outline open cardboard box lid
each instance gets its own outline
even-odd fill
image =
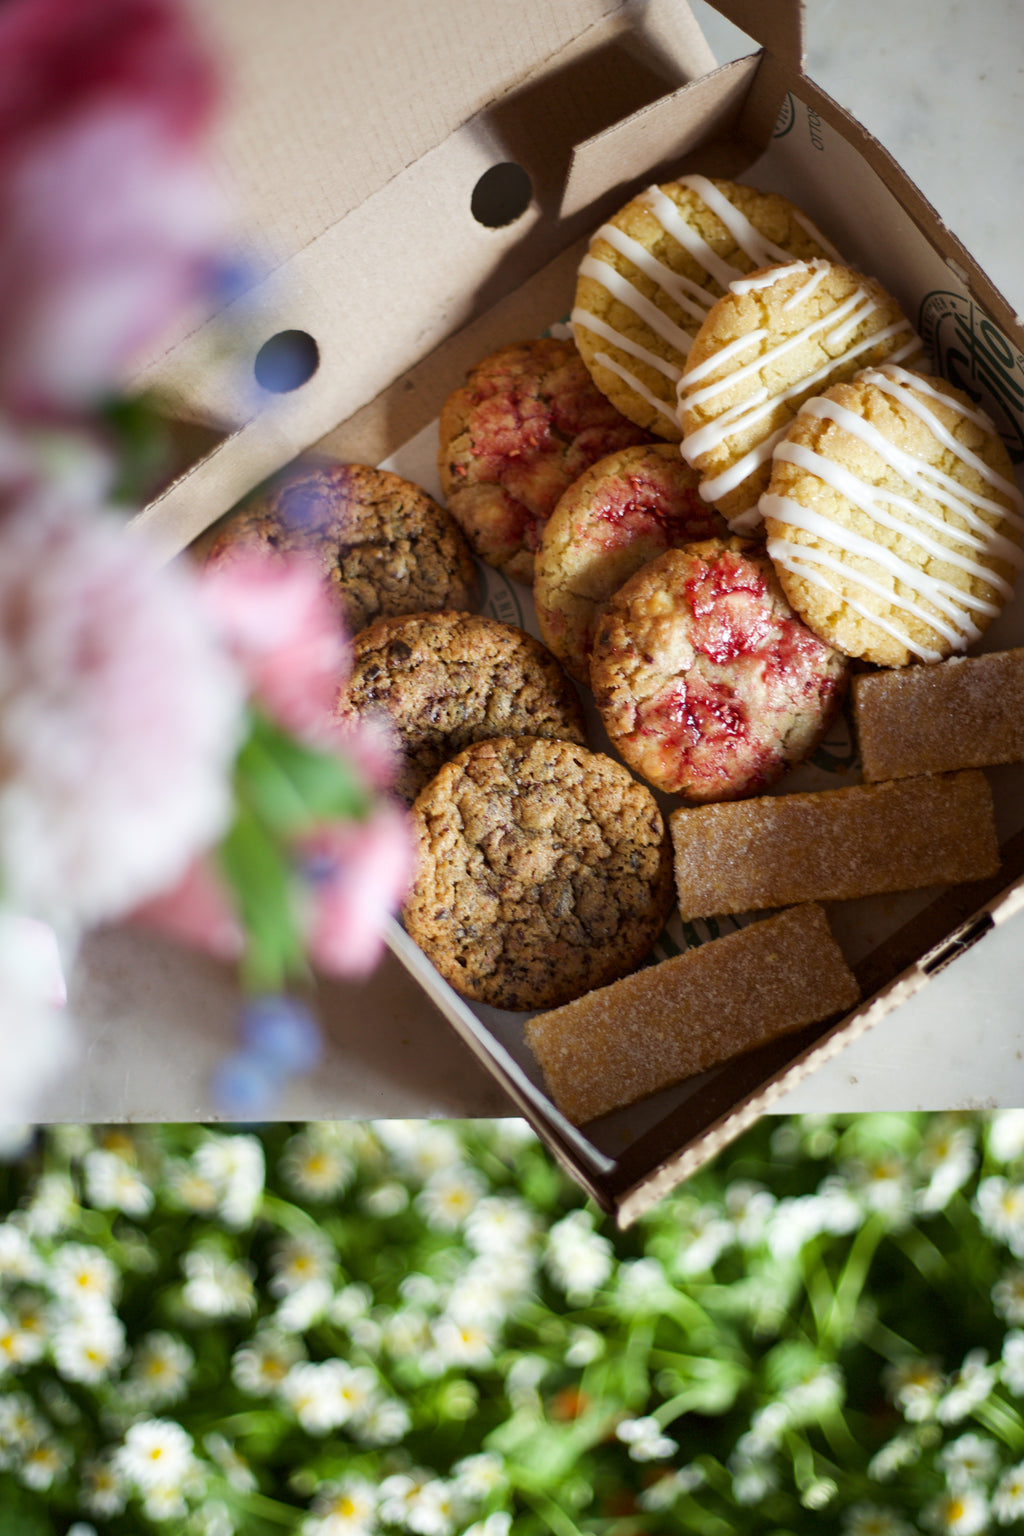
[[[237,188],[241,226],[266,275],[224,315],[173,340],[138,375],[174,416],[216,429],[217,445],[136,518],[169,557],[181,551],[257,484],[309,447],[365,462],[388,461],[415,480],[441,404],[468,367],[496,346],[539,333],[569,312],[578,257],[600,221],[645,184],[690,170],[739,177],[792,196],[854,264],[878,277],[917,322],[939,370],[985,402],[1018,462],[1024,457],[1024,337],[1010,308],[888,154],[804,75],[801,5],[722,0],[717,8],[763,45],[760,51],[717,70],[685,0],[568,0],[556,7],[527,3],[510,24],[506,8],[446,0],[442,13],[409,0],[384,0],[372,9],[304,0],[284,12],[268,0],[219,0],[200,14],[227,60],[230,109],[216,150],[226,183]],[[620,1116],[593,1135],[567,1125],[550,1104],[516,1041],[516,1026],[466,1007],[395,924],[391,948],[577,1179],[625,1223],[731,1139],[797,1080],[860,1033],[1023,902],[1024,822],[1018,779],[1009,779],[1000,813],[1005,868],[992,886],[938,892],[866,918],[854,948],[866,1001],[846,1019],[825,1022]],[[320,362],[301,388],[275,395],[256,383],[255,360],[268,340],[294,330],[313,339]],[[526,169],[533,198],[512,222],[495,228],[474,216],[474,188],[498,164]],[[1024,642],[1001,618],[984,648]]]

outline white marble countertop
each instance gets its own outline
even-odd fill
[[[808,73],[891,151],[1019,313],[1024,310],[1024,202],[1024,11],[1017,0],[857,0],[808,0]],[[138,935],[113,932],[90,941],[76,985],[82,1053],[74,1071],[50,1090],[43,1114],[51,1121],[204,1120],[218,1117],[207,1087],[211,1068],[235,1043],[235,1000],[226,978],[205,962]],[[1024,1106],[1024,919],[1009,918],[912,999],[775,1105],[781,1112]],[[505,1096],[390,955],[368,985],[337,989],[345,1024],[331,1038],[324,1066],[312,1079],[295,1082],[273,1112],[281,1119],[434,1115],[479,1116],[509,1112]],[[751,51],[749,43],[707,6],[695,0],[694,8],[720,61]],[[145,983],[133,959],[141,945],[149,956]],[[172,1007],[160,981],[173,976]]]

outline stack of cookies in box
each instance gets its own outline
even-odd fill
[[[403,747],[402,793],[412,808],[420,854],[405,925],[442,974],[470,1000],[533,1013],[525,1033],[557,1106],[580,1124],[774,1038],[847,1010],[859,993],[820,903],[989,877],[1000,865],[985,765],[1024,757],[1024,652],[964,657],[1008,599],[1021,561],[1024,509],[1006,450],[988,418],[955,388],[923,372],[920,342],[898,303],[870,276],[852,270],[801,210],[781,196],[695,175],[643,192],[596,232],[580,268],[569,337],[518,342],[483,360],[443,405],[438,460],[447,511],[431,502],[438,529],[410,545],[409,524],[426,526],[411,486],[392,533],[372,530],[391,588],[355,639],[355,665],[338,710],[387,716]],[[864,782],[837,791],[767,794],[822,741],[851,686]],[[472,610],[464,550],[532,590],[542,642]],[[772,912],[733,933],[638,971],[676,903],[685,919]],[[589,748],[579,690],[590,690],[612,752]],[[462,574],[424,602],[420,565]],[[407,567],[416,591],[395,608],[397,567]],[[332,553],[326,573],[345,592],[344,558]],[[460,547],[437,560],[443,537]]]

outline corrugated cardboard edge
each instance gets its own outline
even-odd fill
[[[605,1208],[613,1209],[618,1223],[624,1229],[746,1131],[792,1089],[922,989],[938,970],[984,938],[985,933],[1024,908],[1024,877],[972,913],[955,931],[838,1022],[824,1037],[795,1058],[791,1065],[712,1124],[696,1143],[667,1160]]]

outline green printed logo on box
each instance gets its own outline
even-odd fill
[[[784,99],[773,130],[773,138],[780,138],[784,136],[793,128],[795,121],[795,103],[792,93],[787,92]]]
[[[1024,462],[1024,357],[971,299],[949,291],[935,290],[926,295],[921,305],[918,328],[940,374],[983,406],[992,418],[1015,464]]]

